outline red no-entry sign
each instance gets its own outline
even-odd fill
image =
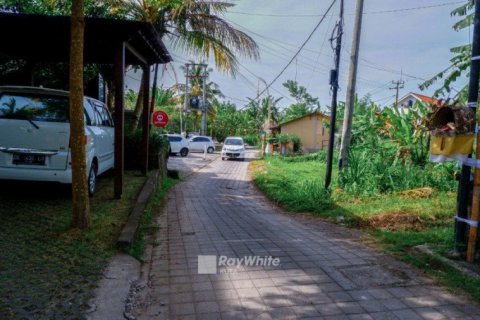
[[[157,111],[153,113],[152,118],[152,123],[157,127],[165,127],[167,124],[169,119],[167,114],[165,112],[161,111]]]

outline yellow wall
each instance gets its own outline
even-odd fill
[[[301,140],[303,148],[307,151],[316,151],[327,148],[328,144],[328,130],[324,128],[322,123],[322,119],[327,119],[319,115],[313,114],[281,125],[281,133],[294,134],[298,136]]]

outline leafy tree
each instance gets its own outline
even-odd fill
[[[471,52],[472,48],[470,44],[469,44],[451,48],[450,50],[455,56],[450,60],[451,64],[446,68],[432,77],[432,78],[426,81],[420,85],[420,89],[423,90],[429,87],[443,78],[443,82],[439,88],[434,93],[435,96],[445,95],[449,95],[451,91],[451,84],[455,82],[458,78],[464,74],[469,74]],[[453,25],[453,30],[458,31],[464,29],[472,25],[474,16],[474,0],[467,0],[467,3],[455,9],[451,13],[452,16],[463,17]],[[466,102],[468,86],[464,86],[455,96],[455,98]]]
[[[228,136],[235,135],[245,127],[243,124],[244,117],[243,117],[241,112],[237,111],[236,105],[230,102],[220,102],[216,101],[213,103],[213,107],[215,110],[215,116],[210,123],[210,127],[212,134],[217,140],[222,141]]]
[[[318,98],[314,98],[308,93],[306,88],[298,84],[298,82],[292,80],[288,80],[287,82],[283,83],[283,86],[288,89],[290,95],[297,101],[285,109],[281,118],[281,122],[292,120],[315,111],[320,111],[320,104]]]
[[[212,55],[218,69],[234,75],[238,68],[237,55],[241,55],[256,59],[259,57],[258,47],[254,40],[246,34],[234,28],[221,17],[219,17],[235,4],[218,1],[186,0],[109,0],[112,5],[112,11],[116,14],[130,19],[148,22],[152,23],[161,34],[166,34],[170,39],[174,48],[178,48],[187,53],[193,54],[207,59]],[[142,91],[143,80],[139,92],[137,107],[134,113],[134,120],[133,129],[137,126],[142,111],[141,104],[143,97]]]

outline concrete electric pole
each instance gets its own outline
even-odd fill
[[[336,26],[336,35],[331,39],[332,45],[334,40],[336,40],[335,53],[335,69],[331,70],[330,77],[330,85],[332,89],[332,100],[330,118],[330,126],[329,128],[330,132],[327,156],[327,164],[325,180],[325,189],[329,188],[331,181],[332,167],[334,144],[335,134],[337,105],[338,81],[339,67],[340,61],[341,47],[343,31],[344,2],[345,1],[341,0],[340,5],[340,15],[339,20]]]
[[[202,104],[198,106],[199,109],[202,113],[200,135],[206,135],[207,131],[207,125],[208,107],[206,91],[206,82],[209,74],[207,64],[186,63],[186,75],[185,102],[185,110],[191,109],[190,103],[189,88],[189,79],[197,78],[201,79],[202,93]],[[194,81],[192,79],[190,82],[192,87],[194,85]]]
[[[340,169],[348,165],[348,151],[351,139],[352,119],[354,110],[355,96],[357,72],[358,65],[359,51],[363,13],[364,0],[357,0],[356,11],[356,15],[354,29],[354,35],[352,43],[352,52],[350,58],[349,80],[348,83],[346,101],[342,131],[342,136],[340,151],[339,167]]]
[[[399,94],[399,89],[403,89],[404,87],[405,82],[401,79],[398,81],[392,81],[392,82],[394,85],[394,87],[391,87],[388,89],[392,90],[396,90],[395,106],[398,106]]]

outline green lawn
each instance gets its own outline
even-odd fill
[[[310,212],[334,222],[340,222],[349,226],[362,228],[373,236],[382,244],[382,248],[397,256],[429,271],[451,289],[464,289],[480,301],[480,281],[460,275],[446,266],[436,264],[432,267],[432,262],[413,256],[410,249],[418,244],[429,244],[439,255],[453,248],[453,231],[456,196],[451,192],[442,192],[426,188],[411,191],[371,196],[353,196],[345,193],[333,183],[332,191],[328,192],[324,190],[325,168],[324,161],[311,161],[295,162],[285,161],[278,157],[267,157],[266,159],[252,162],[250,169],[253,179],[258,187],[270,198],[292,212]],[[337,173],[334,169],[332,181],[335,181]]]
[[[91,200],[92,227],[83,232],[70,230],[71,216],[71,193],[67,186],[39,183],[1,183],[0,188],[0,264],[0,319],[21,318],[82,318],[81,314],[101,273],[106,265],[106,260],[115,253],[115,241],[132,208],[134,201],[146,178],[136,173],[126,171],[124,195],[121,200],[113,200],[113,184],[111,176],[99,179],[99,191]]]

